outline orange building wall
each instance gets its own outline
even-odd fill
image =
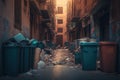
[[[55,24],[56,29],[55,27],[56,32],[57,32],[57,28],[60,27],[64,28],[63,29],[63,33],[57,33],[58,36],[59,35],[63,35],[63,44],[66,40],[67,42],[67,33],[66,35],[67,27],[66,28],[67,20],[67,0],[56,0],[56,13],[57,11],[57,7],[63,7],[63,14],[56,14],[55,17],[56,26]],[[57,19],[63,19],[63,24],[57,24]]]

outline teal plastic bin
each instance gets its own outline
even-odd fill
[[[27,40],[22,40],[20,43],[20,54],[21,60],[20,61],[21,63],[20,68],[20,72],[23,73],[24,73],[30,70],[30,48],[29,41]]]
[[[20,62],[21,60],[21,66],[20,64],[21,69],[20,67],[20,72],[22,73],[26,72],[30,70],[30,47],[28,46],[21,46],[20,50],[21,48],[20,54],[21,52],[21,58]]]
[[[30,61],[30,69],[33,69],[34,62],[35,50],[36,47],[34,46],[30,46],[30,59],[29,57]]]
[[[98,43],[94,42],[81,42],[80,44],[81,48],[82,58],[82,70],[96,70],[97,64],[96,66],[97,56],[97,51]]]
[[[12,76],[16,76],[20,73],[19,69],[20,71],[20,47],[18,46],[3,46],[2,50],[3,48],[3,74],[6,75]]]

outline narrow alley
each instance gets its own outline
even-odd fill
[[[120,80],[120,0],[0,0],[0,80]]]

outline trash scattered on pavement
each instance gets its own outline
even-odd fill
[[[44,61],[39,61],[38,64],[38,69],[42,69],[45,68],[46,65]]]

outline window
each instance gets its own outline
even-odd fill
[[[63,32],[63,28],[58,28],[57,31],[58,33],[62,33]]]
[[[14,5],[15,5],[14,9],[14,13],[15,17],[14,16],[15,20],[14,18],[14,24],[15,28],[21,30],[21,0],[14,0]]]
[[[58,14],[62,14],[63,12],[63,7],[58,7]]]
[[[57,22],[59,24],[63,24],[63,20],[62,19],[58,19]]]

